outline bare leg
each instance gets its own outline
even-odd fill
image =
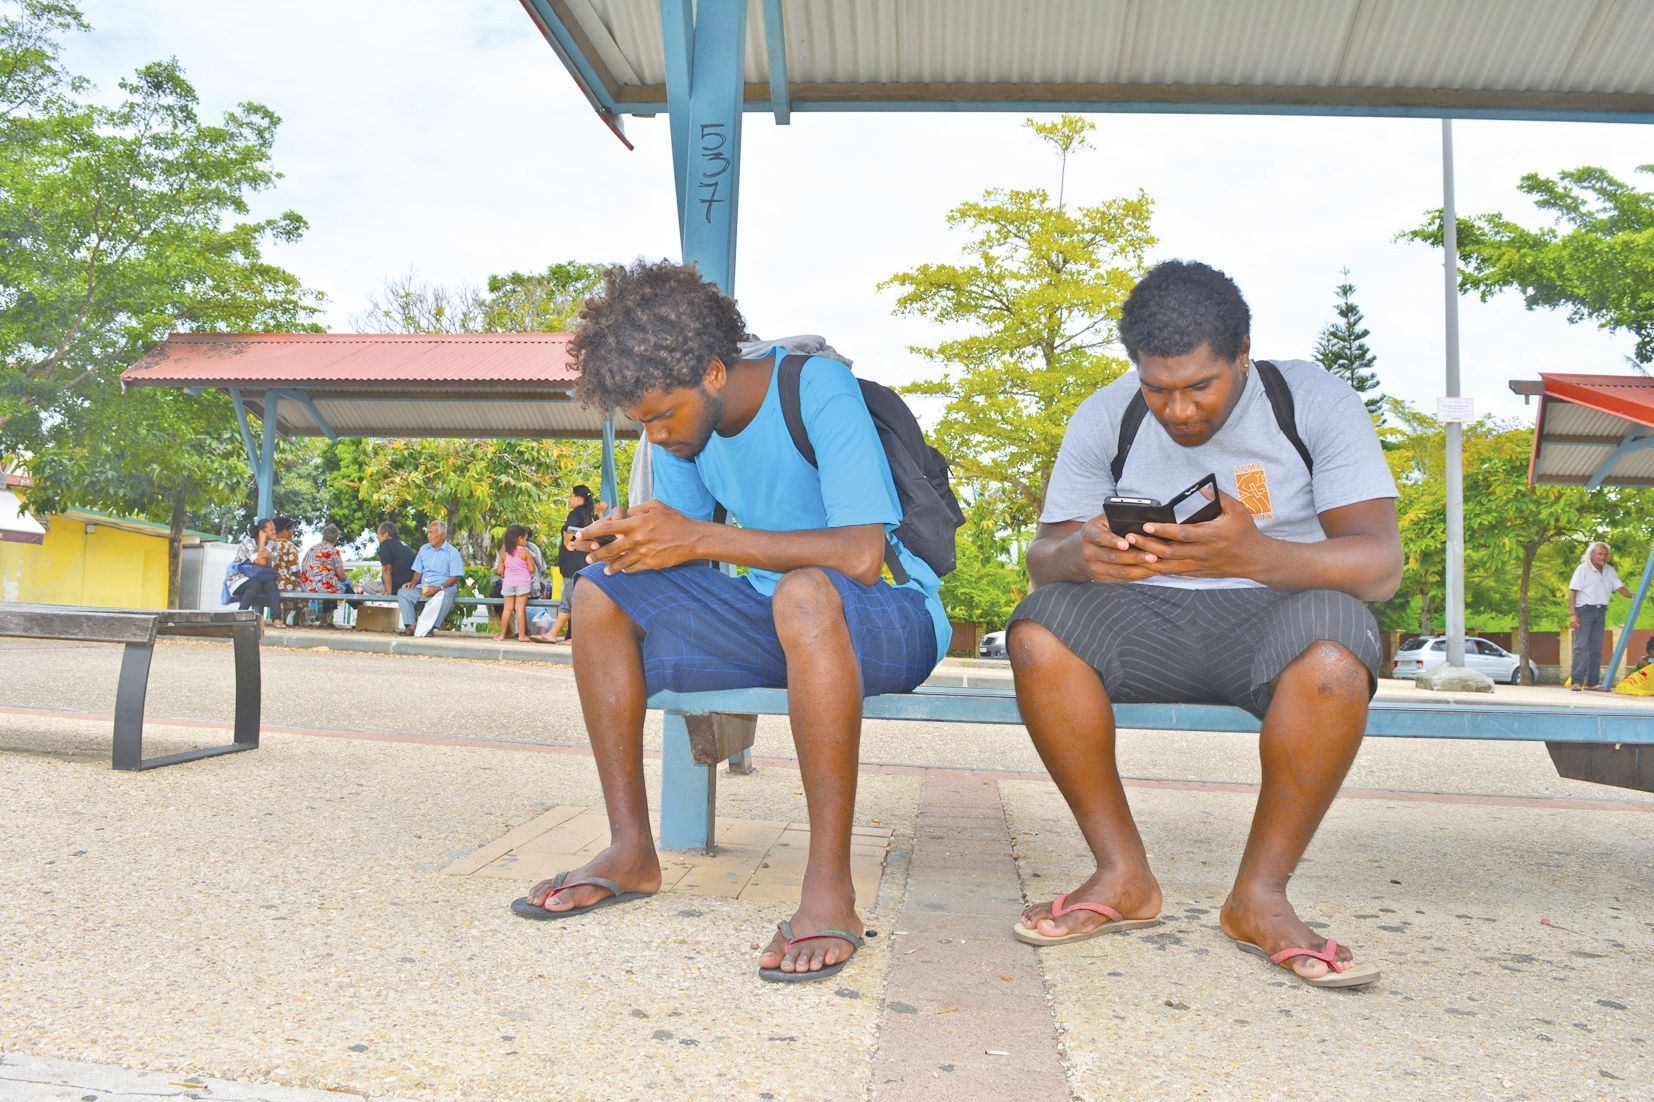
[[[1263,774],[1253,822],[1234,885],[1219,915],[1224,932],[1273,953],[1288,947],[1322,948],[1325,940],[1302,923],[1286,896],[1286,885],[1338,790],[1361,743],[1367,718],[1369,682],[1366,668],[1346,647],[1325,640],[1309,647],[1282,672],[1259,738]],[[1325,975],[1329,967],[1320,960],[1300,956],[1291,966],[1307,978]],[[1338,959],[1351,961],[1353,954],[1341,944]]]
[[[800,903],[790,922],[797,937],[836,928],[861,936],[864,928],[857,913],[850,871],[850,841],[859,764],[859,742],[862,705],[859,673],[841,600],[830,579],[819,569],[790,571],[779,583],[774,598],[775,626],[787,659],[789,712],[810,823],[810,847]],[[853,951],[850,943],[834,938],[806,941],[789,951],[779,932],[760,956],[759,966],[791,972],[814,971],[846,959]],[[589,653],[589,642],[575,653]],[[589,630],[583,618],[582,636]]]
[[[1071,901],[1086,901],[1110,905],[1128,919],[1152,918],[1159,914],[1162,897],[1130,810],[1115,760],[1115,728],[1112,706],[1099,675],[1045,627],[1031,620],[1013,622],[1006,636],[1020,710],[1039,755],[1071,809],[1098,865],[1095,873],[1069,894]],[[1052,937],[1091,930],[1107,920],[1094,912],[1077,911],[1052,919],[1050,902],[1037,902],[1023,911],[1022,924]]]
[[[584,719],[589,733],[611,831],[611,845],[568,877],[571,881],[595,873],[618,883],[624,891],[658,891],[662,878],[649,820],[641,750],[645,703],[645,689],[639,629],[595,583],[578,589],[583,632],[590,632],[589,645],[575,651],[574,670]],[[599,887],[583,886],[559,893],[546,903],[551,881],[542,881],[528,894],[528,902],[556,911],[592,903],[610,894]]]

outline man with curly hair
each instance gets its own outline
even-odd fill
[[[819,467],[799,454],[781,412],[776,376],[784,351],[751,360],[737,355],[746,325],[734,303],[689,265],[641,262],[607,272],[603,289],[584,304],[571,351],[580,373],[578,395],[590,406],[621,409],[642,426],[652,450],[655,497],[586,526],[578,546],[592,558],[575,591],[575,677],[604,792],[612,844],[588,864],[535,886],[512,910],[528,918],[560,918],[654,893],[662,882],[644,791],[642,736],[646,698],[654,692],[785,686],[811,829],[801,903],[758,958],[760,976],[780,982],[825,978],[843,969],[864,935],[849,871],[863,697],[915,688],[940,661],[950,634],[935,572],[891,535],[902,515],[887,459],[855,377],[838,361],[814,356],[803,365],[799,396],[804,425]],[[907,577],[899,585],[880,577],[889,550]],[[746,566],[745,576],[730,576],[704,565],[709,560]],[[719,503],[740,523],[735,527],[712,521]]]
[[[1027,561],[1034,588],[1014,613],[1006,635],[1021,712],[1038,752],[1067,801],[1096,860],[1097,871],[1071,892],[1027,907],[1012,933],[1033,945],[1051,945],[1154,924],[1162,899],[1117,772],[1112,702],[1228,703],[1261,718],[1262,777],[1252,829],[1219,923],[1230,938],[1316,986],[1355,986],[1376,980],[1378,971],[1309,929],[1286,898],[1286,885],[1360,746],[1381,656],[1376,623],[1362,602],[1391,597],[1400,582],[1402,560],[1391,476],[1361,398],[1347,383],[1307,361],[1251,362],[1248,307],[1228,276],[1203,264],[1169,261],[1149,271],[1124,303],[1118,330],[1136,369],[1089,397],[1075,412],[1056,461]],[[1103,501],[1112,495],[1167,499],[1215,473],[1222,513],[1202,523],[1146,524],[1142,533],[1111,531]]]

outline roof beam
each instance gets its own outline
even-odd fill
[[[339,439],[338,435],[331,427],[313,403],[309,394],[303,390],[281,390],[281,394],[296,401],[310,416],[323,433],[331,442],[335,442]]]
[[[1599,489],[1620,460],[1634,453],[1654,446],[1654,432],[1643,426],[1637,425],[1628,430],[1615,449],[1600,465],[1584,484],[1587,490]]]
[[[694,34],[691,0],[660,0],[669,127],[673,161],[681,249],[687,209],[686,181],[688,172],[691,80]]]
[[[768,53],[768,66],[771,106],[777,125],[789,125],[791,110],[782,6],[782,0],[764,0],[765,35]]]

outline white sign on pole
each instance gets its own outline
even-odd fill
[[[1457,422],[1468,422],[1474,420],[1473,399],[1469,397],[1439,397],[1437,401],[1437,420],[1442,423]]]

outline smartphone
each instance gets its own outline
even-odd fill
[[[1163,505],[1151,498],[1114,496],[1105,499],[1104,512],[1112,531],[1121,537],[1133,532],[1143,535],[1143,526],[1148,523],[1169,524],[1191,524],[1209,521],[1221,515],[1214,474],[1210,473]]]
[[[614,541],[617,537],[614,535],[608,535],[597,537],[589,537],[585,535],[585,531],[582,527],[581,529],[571,529],[574,533],[576,539],[583,540],[593,540],[600,545],[605,545]]]

